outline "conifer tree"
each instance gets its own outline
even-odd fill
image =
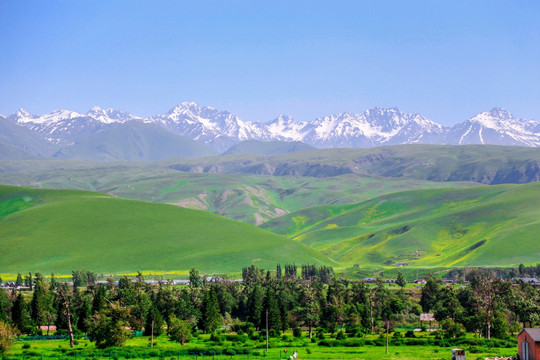
[[[37,326],[45,325],[47,321],[46,312],[46,292],[45,285],[42,279],[39,278],[36,280],[33,294],[31,302],[31,313],[32,319]]]
[[[265,299],[263,306],[262,318],[260,323],[266,325],[266,311],[268,311],[268,328],[279,332],[281,329],[281,314],[277,300],[276,295],[272,288],[268,287],[266,292]]]
[[[208,333],[212,332],[220,326],[222,322],[220,313],[218,300],[214,286],[211,286],[209,290],[205,292],[203,304],[202,324],[202,328]]]
[[[158,309],[153,305],[149,310],[147,314],[144,329],[144,336],[152,336],[152,327],[153,329],[153,336],[160,336],[163,332],[164,321],[162,316]]]
[[[35,332],[35,328],[33,324],[29,313],[28,306],[21,293],[20,292],[17,296],[12,309],[12,321],[22,334],[32,334]]]
[[[264,326],[264,322],[261,326],[261,318],[263,311],[263,298],[264,294],[261,286],[257,284],[253,288],[250,294],[248,301],[248,320],[254,324],[256,328],[260,329]]]

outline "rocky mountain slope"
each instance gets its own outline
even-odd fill
[[[481,113],[451,127],[440,125],[418,114],[408,114],[396,108],[385,109],[376,107],[360,114],[344,113],[327,116],[304,122],[295,121],[292,117],[282,115],[271,121],[265,123],[244,121],[237,116],[228,112],[185,102],[176,106],[167,112],[145,118],[141,118],[122,111],[94,107],[85,114],[67,110],[57,110],[41,116],[32,114],[22,109],[16,113],[4,119],[34,132],[51,144],[60,148],[69,147],[82,142],[86,142],[97,134],[111,128],[116,124],[134,121],[157,125],[171,133],[185,137],[209,147],[218,152],[223,152],[240,142],[249,140],[290,142],[297,141],[321,148],[354,147],[371,147],[383,145],[412,144],[483,144],[540,147],[540,123],[530,120],[519,119],[503,109],[496,108],[490,111]],[[160,158],[168,158],[167,154],[162,154]],[[61,151],[65,154],[71,151]]]

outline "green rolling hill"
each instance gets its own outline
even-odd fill
[[[377,196],[394,192],[415,189],[482,186],[476,183],[466,182],[432,182],[420,180],[387,178],[375,176],[349,174],[331,178],[301,177],[277,177],[265,175],[237,175],[201,173],[186,173],[167,168],[161,168],[142,163],[121,164],[117,163],[89,164],[64,161],[35,162],[31,161],[26,169],[11,170],[0,163],[0,183],[41,188],[72,189],[96,191],[111,194],[123,198],[173,204],[217,213],[232,219],[258,225],[264,222],[291,212],[322,204],[330,205],[354,203],[367,200]],[[22,163],[10,162],[12,167]],[[45,171],[47,162],[51,169]]]
[[[97,272],[110,273],[121,273],[139,271],[162,271],[187,270],[194,266],[204,272],[219,273],[236,272],[244,266],[252,264],[267,268],[274,268],[276,263],[311,263],[333,265],[337,263],[301,244],[251,225],[230,220],[215,214],[168,205],[121,199],[99,193],[65,190],[40,190],[0,185],[0,247],[2,251],[0,258],[0,273],[35,272],[68,274],[75,269],[86,269]]]
[[[440,189],[408,191],[390,194],[352,205],[323,206],[306,209],[270,221],[261,226],[276,233],[285,235],[318,251],[343,264],[357,264],[364,266],[404,263],[417,266],[433,266],[502,265],[535,262],[540,258],[540,206],[540,182],[521,185],[503,185],[479,187],[464,189]]]

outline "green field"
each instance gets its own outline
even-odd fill
[[[385,359],[392,360],[451,359],[451,349],[457,347],[450,344],[445,346],[431,345],[392,345],[392,336],[387,355],[385,345],[342,346],[330,347],[318,345],[319,339],[314,344],[304,335],[301,339],[293,338],[289,330],[286,341],[280,338],[270,338],[270,348],[266,353],[264,341],[254,341],[238,342],[224,341],[219,344],[209,341],[209,335],[201,335],[184,346],[170,341],[167,336],[163,335],[155,339],[155,347],[151,349],[148,345],[150,340],[146,337],[137,337],[127,341],[125,347],[101,350],[95,349],[94,344],[86,340],[78,340],[75,349],[70,349],[68,340],[48,341],[26,341],[16,343],[7,355],[27,359],[55,358],[59,357],[70,358],[82,358],[107,359],[112,358],[125,359],[129,358],[138,359],[156,358],[175,359],[212,359],[216,360],[271,359],[288,359],[293,351],[298,351],[298,359],[328,360],[332,359],[365,360]],[[517,344],[513,347],[496,347],[484,345],[466,345],[456,346],[467,349],[467,359],[484,359],[488,357],[517,355]],[[201,349],[206,355],[189,354],[187,352]],[[224,349],[237,352],[235,355],[221,353]],[[355,338],[344,342],[354,343]],[[369,335],[370,340],[378,336]],[[25,343],[28,349],[22,349]],[[420,335],[421,339],[429,336]],[[330,338],[329,342],[335,341]]]
[[[352,205],[325,206],[315,207],[299,211],[268,222],[262,226],[276,233],[285,235],[318,251],[343,264],[359,264],[363,267],[371,265],[390,265],[403,262],[416,266],[483,266],[506,265],[536,261],[540,256],[538,237],[540,230],[540,182],[521,185],[502,185],[464,189],[440,189],[408,191],[381,196],[371,200]]]
[[[164,167],[156,167],[146,163],[114,164],[84,163],[67,161],[43,162],[39,164],[33,161],[26,162],[0,162],[0,183],[38,188],[74,189],[94,191],[111,194],[123,198],[173,204],[217,213],[232,219],[257,225],[285,214],[321,204],[327,205],[357,203],[382,195],[400,191],[418,189],[482,186],[472,182],[435,182],[422,180],[387,178],[376,176],[350,174],[329,178],[289,176],[250,175],[199,173],[187,173]]]
[[[0,186],[0,245],[2,252],[0,263],[1,273],[34,272],[68,274],[75,269],[87,269],[100,273],[125,273],[139,270],[144,271],[187,270],[194,267],[204,272],[218,273],[237,272],[243,267],[253,264],[267,268],[274,268],[276,263],[313,263],[335,265],[332,261],[303,245],[248,224],[233,221],[212,213],[167,205],[120,199],[110,195],[89,192],[60,190],[40,190],[7,186]]]

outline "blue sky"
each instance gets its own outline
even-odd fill
[[[537,0],[505,1],[248,1],[83,1],[48,1],[0,0],[0,114],[9,115],[21,107],[39,115],[60,108],[85,112],[95,105],[120,109],[142,116],[164,113],[180,102],[191,101],[232,112],[249,121],[268,121],[281,114],[289,114],[299,121],[340,112],[361,112],[374,106],[397,107],[407,112],[420,113],[437,122],[450,125],[497,106],[503,107],[519,117],[540,120],[540,4]]]

